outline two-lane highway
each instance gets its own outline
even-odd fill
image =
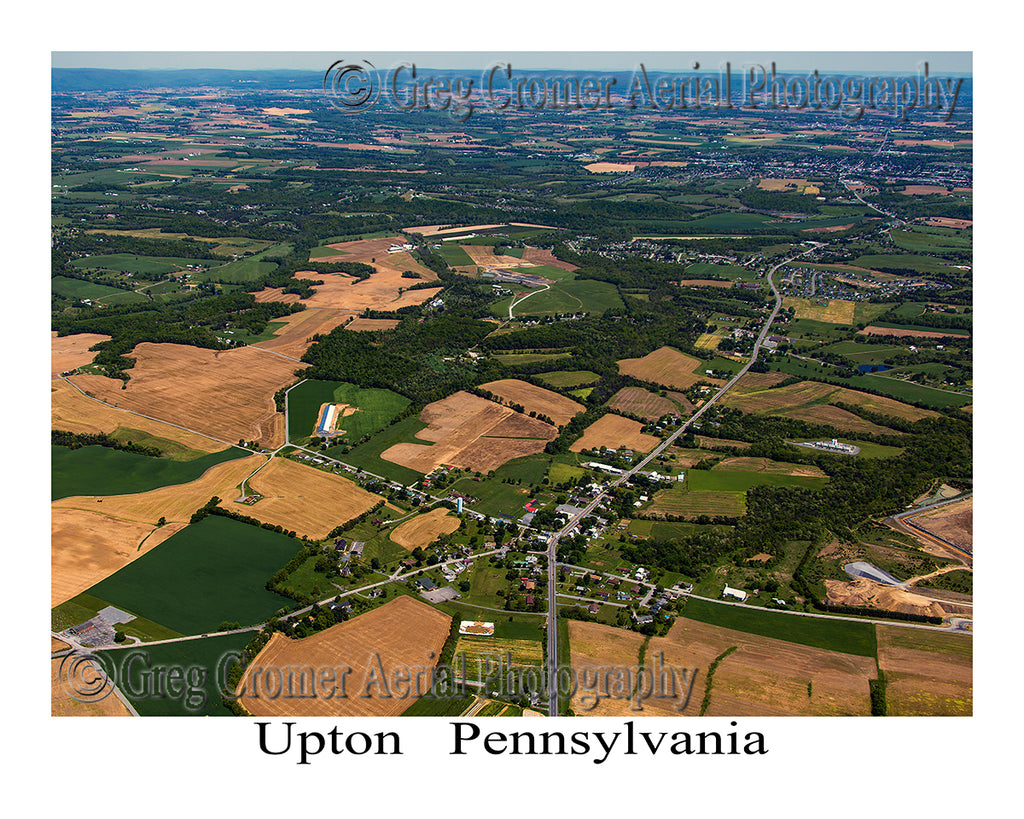
[[[568,523],[548,540],[546,553],[548,562],[548,601],[547,678],[549,698],[549,716],[558,716],[559,708],[557,685],[558,657],[557,598],[557,549],[559,541],[584,518],[592,514],[602,501],[609,490],[619,486],[654,460],[737,383],[756,361],[761,347],[782,305],[782,297],[773,280],[774,272],[799,257],[815,250],[816,246],[780,261],[768,271],[766,278],[775,298],[775,305],[758,335],[750,359],[739,372],[722,387],[684,423],[642,460],[600,492],[583,510],[570,519]]]

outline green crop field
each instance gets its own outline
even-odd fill
[[[680,278],[691,279],[724,278],[730,280],[750,280],[755,278],[755,273],[749,270],[735,265],[698,262],[687,266]]]
[[[555,313],[575,313],[579,312],[602,313],[606,310],[623,306],[617,290],[614,285],[603,281],[571,279],[553,284],[549,290],[537,292],[512,309],[515,316],[545,315]],[[508,315],[507,302],[495,306],[491,311],[497,315]],[[504,311],[498,308],[504,306]]]
[[[301,443],[309,440],[316,425],[320,406],[324,403],[346,404],[358,408],[356,412],[339,419],[337,428],[345,430],[345,436],[339,436],[338,440],[346,439],[351,442],[357,441],[365,435],[375,433],[384,428],[409,405],[410,400],[386,389],[361,388],[346,382],[308,380],[294,388],[288,393],[289,425],[289,440],[294,443]]]
[[[779,612],[753,609],[747,607],[719,604],[695,598],[688,598],[681,617],[713,625],[828,650],[875,658],[877,649],[875,627],[872,623],[807,617]]]
[[[183,634],[196,634],[214,630],[225,620],[247,625],[262,622],[283,607],[292,605],[293,601],[264,589],[265,582],[295,555],[299,542],[284,535],[219,516],[209,516],[198,523],[190,525],[147,553],[87,590],[88,594],[141,615]]]
[[[420,698],[406,709],[400,716],[407,717],[457,717],[470,708],[474,701],[474,696],[470,694],[463,694],[457,686],[452,696],[440,697],[431,694]]]
[[[434,251],[444,259],[446,263],[452,266],[465,265],[475,265],[473,259],[467,254],[465,250],[453,242],[443,242],[438,250]]]
[[[422,477],[421,473],[383,459],[379,455],[393,445],[402,442],[425,444],[429,443],[413,436],[428,426],[413,415],[385,428],[365,443],[355,447],[346,454],[341,454],[342,447],[332,447],[325,452],[330,456],[342,459],[347,463],[370,472],[407,485],[414,483]]]
[[[203,639],[100,652],[96,655],[108,674],[117,681],[121,691],[141,716],[231,716],[231,712],[222,704],[221,695],[227,668],[233,658],[239,656],[254,634],[244,633],[215,636]],[[184,677],[177,686],[166,685],[168,667],[184,669]],[[164,685],[158,685],[161,679],[158,675],[160,667],[164,669]]]
[[[597,374],[587,370],[581,371],[557,371],[538,374],[537,378],[554,387],[570,387],[581,386],[595,382],[601,377]]]
[[[58,276],[51,279],[51,291],[56,295],[71,299],[79,300],[88,299],[105,303],[115,304],[147,301],[145,296],[132,290],[126,290],[79,279]]]
[[[193,259],[177,257],[160,257],[142,256],[131,254],[113,254],[83,257],[74,260],[70,266],[81,269],[95,269],[110,270],[115,272],[157,274],[165,275],[182,271],[187,265],[198,265],[206,267],[211,264],[211,260]]]
[[[469,478],[463,478],[453,483],[451,490],[469,497],[477,498],[477,502],[470,505],[474,510],[493,517],[506,516],[516,519],[525,514],[524,504],[533,496],[528,494],[528,488],[503,482],[498,478],[486,479],[479,481]]]
[[[204,272],[197,274],[195,278],[202,281],[214,281],[236,283],[251,281],[274,271],[277,267],[276,262],[266,261],[260,261],[259,255],[229,262],[220,266],[212,267]]]
[[[245,451],[232,447],[188,461],[152,457],[101,446],[90,446],[72,449],[61,446],[51,446],[51,500],[79,495],[104,496],[145,492],[156,488],[189,482],[197,479],[211,467],[224,462],[245,456]]]
[[[565,353],[525,353],[503,354],[494,354],[492,357],[501,363],[506,366],[515,366],[543,362],[547,362],[569,357],[571,354],[567,352]]]

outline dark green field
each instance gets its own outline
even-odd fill
[[[89,299],[95,301],[101,301],[113,304],[145,301],[147,297],[131,290],[125,290],[83,280],[58,276],[51,279],[51,291],[56,295],[75,300]]]
[[[188,265],[196,265],[207,266],[211,264],[211,260],[201,260],[176,257],[158,257],[142,256],[131,254],[112,254],[91,256],[77,259],[70,263],[72,267],[83,269],[100,269],[121,272],[156,274],[165,274],[178,272]]]
[[[409,442],[424,444],[429,442],[414,438],[415,433],[427,427],[417,416],[410,416],[388,427],[365,443],[355,447],[347,454],[341,454],[341,447],[333,447],[326,451],[329,456],[342,459],[347,463],[363,469],[374,474],[409,485],[420,479],[422,475],[416,471],[380,458],[380,454],[396,443]]]
[[[807,617],[715,603],[695,598],[688,598],[682,616],[689,619],[739,631],[845,653],[875,658],[877,649],[875,627],[871,623]]]
[[[283,535],[219,516],[211,516],[191,525],[88,590],[88,594],[138,614],[183,634],[196,634],[216,630],[223,621],[240,622],[243,626],[259,623],[293,601],[264,589],[265,582],[298,551],[298,541]]]
[[[389,390],[361,388],[349,383],[333,381],[315,381],[311,380],[298,385],[288,393],[289,422],[288,439],[294,443],[301,443],[309,439],[317,422],[319,409],[322,403],[348,404],[359,409],[352,414],[339,419],[337,427],[346,431],[344,438],[351,442],[357,441],[365,435],[375,433],[382,429],[406,408],[411,403],[408,399]]]
[[[99,495],[106,496],[144,492],[161,487],[189,482],[197,479],[211,467],[247,455],[244,451],[234,447],[187,461],[151,457],[103,446],[90,446],[74,449],[51,445],[51,500],[80,495]]]
[[[221,700],[222,680],[231,659],[239,655],[252,638],[253,633],[240,633],[186,641],[97,653],[106,672],[116,680],[122,692],[141,716],[232,716]],[[159,668],[180,668],[184,671],[177,686],[159,685]]]

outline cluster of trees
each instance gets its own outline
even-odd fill
[[[79,433],[57,430],[51,430],[51,444],[73,449],[89,446],[101,446],[151,457],[159,457],[163,454],[160,449],[156,447],[143,445],[129,441],[123,441],[115,439],[104,433],[94,434]]]

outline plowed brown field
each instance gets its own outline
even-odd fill
[[[419,418],[430,426],[416,434],[417,438],[434,444],[398,443],[384,451],[382,458],[427,474],[442,463],[481,472],[488,472],[513,458],[542,451],[547,442],[558,435],[553,426],[521,414],[487,399],[460,391],[440,401],[426,405]],[[510,432],[529,433],[529,437],[500,437]]]
[[[253,345],[268,350],[299,359],[309,346],[311,337],[317,334],[326,334],[352,316],[350,312],[322,309],[307,309],[278,320],[284,322],[285,326],[276,332],[275,337],[266,341],[257,342]]]
[[[887,685],[886,696],[889,715],[896,716],[971,715],[973,711],[973,637],[967,635],[947,634],[889,626],[877,626],[879,667],[886,673]]]
[[[656,420],[667,414],[673,414],[680,411],[674,402],[657,394],[641,388],[633,387],[625,387],[617,392],[608,400],[607,404],[610,408],[635,415],[650,420]]]

